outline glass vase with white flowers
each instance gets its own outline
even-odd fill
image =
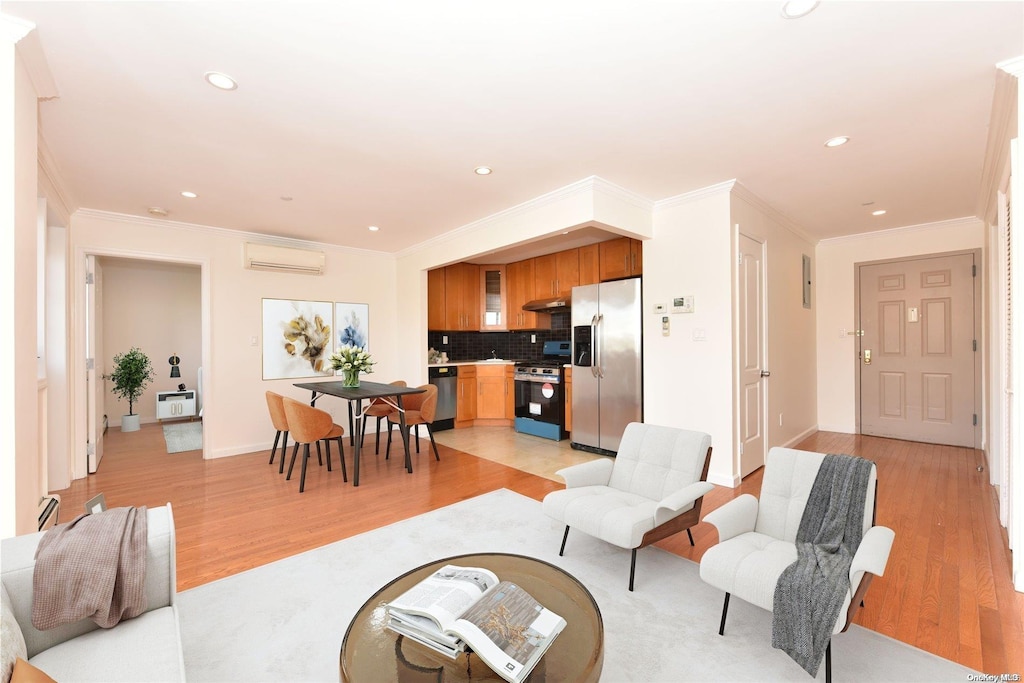
[[[350,387],[358,387],[360,382],[359,377],[361,373],[369,374],[373,372],[372,367],[375,362],[367,351],[360,346],[348,345],[342,345],[333,352],[329,359],[334,371],[341,371],[343,379],[343,386]]]

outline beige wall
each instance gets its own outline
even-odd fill
[[[113,356],[136,346],[148,354],[156,377],[133,408],[144,423],[156,421],[156,392],[176,390],[179,383],[183,383],[190,389],[197,388],[197,373],[202,357],[201,274],[200,266],[115,258],[101,258],[103,281],[102,325],[105,354],[97,361],[100,374],[110,374],[113,370]],[[120,425],[120,416],[128,413],[128,404],[113,393],[108,379],[106,386],[104,410],[113,429]],[[181,378],[171,378],[167,358],[176,354],[180,359]]]
[[[201,267],[204,338],[202,349],[204,373],[204,443],[206,457],[220,457],[270,448],[275,434],[266,412],[265,391],[270,390],[308,401],[308,393],[294,388],[294,380],[262,380],[262,298],[364,302],[369,304],[370,347],[378,364],[373,379],[399,377],[395,350],[398,333],[394,258],[381,253],[321,246],[328,256],[323,277],[254,271],[243,268],[243,243],[254,236],[224,230],[199,228],[158,221],[80,211],[72,216],[70,232],[74,307],[84,311],[83,274],[85,253],[197,264]],[[346,405],[326,398],[317,405],[331,412],[339,424],[347,425]],[[84,443],[84,397],[75,402],[76,442]],[[85,337],[80,316],[76,316],[72,332],[77,344]],[[167,368],[166,357],[156,357],[153,362],[161,374]],[[82,382],[72,382],[74,395],[85,397]],[[107,355],[113,354],[112,340],[106,339]],[[257,337],[257,346],[249,344],[252,336]],[[402,329],[415,329],[403,322]],[[81,375],[72,369],[72,378]]]
[[[39,451],[39,364],[37,360],[37,213],[37,95],[23,62],[5,29],[0,58],[0,129],[4,138],[2,147],[4,160],[0,181],[5,197],[0,204],[4,213],[2,223],[11,227],[0,230],[0,318],[7,327],[0,345],[0,392],[0,432],[3,436],[0,453],[0,537],[35,531],[38,504],[45,491],[45,471]]]
[[[822,241],[817,246],[814,268],[817,294],[817,344],[818,426],[821,430],[856,433],[855,374],[856,338],[852,335],[839,335],[840,330],[854,331],[856,318],[854,306],[854,264],[908,256],[984,247],[984,227],[981,221],[970,218]]]

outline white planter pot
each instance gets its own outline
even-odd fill
[[[140,415],[137,414],[133,415],[122,415],[121,422],[121,431],[124,432],[138,431],[140,428]]]

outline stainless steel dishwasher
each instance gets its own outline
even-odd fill
[[[434,431],[453,429],[456,413],[457,381],[457,366],[428,367],[428,379],[430,383],[436,385],[438,394],[436,412],[432,427]]]

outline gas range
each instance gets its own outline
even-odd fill
[[[518,361],[515,365],[514,379],[522,381],[561,383],[563,365],[569,361],[571,357],[570,347],[571,343],[567,341],[550,341],[544,343],[544,358],[537,360]]]

